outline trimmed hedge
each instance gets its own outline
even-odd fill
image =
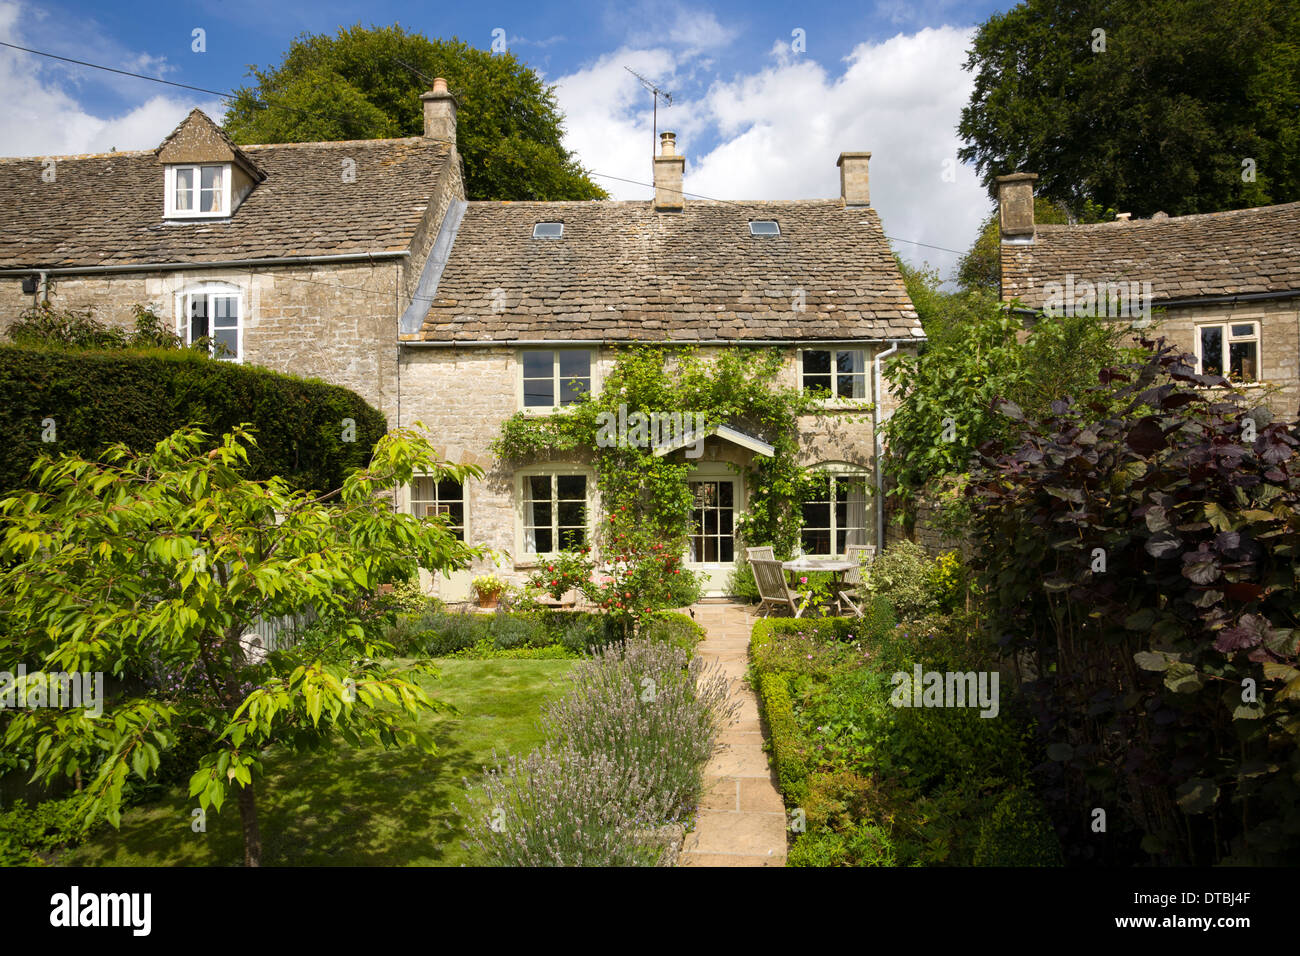
[[[298,378],[247,365],[216,360],[188,350],[106,351],[64,351],[0,345],[0,446],[6,450],[0,461],[0,492],[30,486],[29,467],[42,453],[72,453],[94,458],[110,443],[122,442],[134,450],[147,450],[182,426],[198,424],[215,437],[246,421],[256,429],[257,449],[250,452],[248,478],[263,480],[278,474],[296,489],[326,490],[338,487],[348,471],[368,463],[374,444],[387,430],[384,416],[353,391],[315,379]],[[42,442],[43,420],[54,419],[57,441]],[[355,421],[355,441],[344,442],[344,418]]]
[[[796,805],[805,799],[807,793],[808,777],[811,772],[802,736],[794,719],[792,698],[787,677],[779,672],[762,671],[757,674],[758,698],[769,732],[773,761],[777,774],[779,787],[788,805]]]

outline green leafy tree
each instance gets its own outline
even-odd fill
[[[1079,213],[1087,200],[1144,218],[1159,210],[1178,215],[1300,200],[1300,6],[1289,0],[1028,0],[1006,12],[994,14],[980,26],[964,66],[975,74],[974,89],[957,128],[967,144],[958,154],[964,162],[974,162],[991,196],[996,176],[1020,170],[1039,173],[1039,193]]]
[[[933,480],[966,470],[973,454],[985,441],[1006,439],[1012,434],[1007,419],[994,410],[995,399],[1008,399],[1035,413],[1045,413],[1056,398],[1096,383],[1101,370],[1125,358],[1125,328],[1093,316],[1039,316],[1027,332],[1022,319],[985,295],[952,294],[945,298],[931,286],[924,295],[914,298],[924,321],[927,309],[942,309],[949,300],[954,311],[932,320],[939,330],[917,355],[902,354],[888,360],[886,372],[901,402],[884,427],[889,446],[885,467],[895,483],[888,493],[906,502]]]
[[[129,775],[148,780],[180,736],[206,742],[189,788],[203,809],[220,810],[230,788],[237,790],[247,865],[260,865],[261,845],[255,790],[265,748],[273,744],[294,751],[324,747],[337,737],[356,745],[367,739],[432,748],[404,724],[404,716],[439,706],[413,679],[428,666],[380,663],[394,651],[382,641],[372,595],[381,584],[408,579],[417,565],[442,571],[465,567],[477,551],[456,540],[443,523],[396,512],[384,492],[416,472],[464,479],[479,470],[440,463],[426,440],[405,429],[381,438],[368,468],[351,473],[340,488],[325,494],[290,490],[281,478],[254,482],[240,476],[255,438],[241,426],[207,453],[202,431],[183,428],[144,455],[115,444],[96,462],[70,456],[38,461],[39,487],[0,502],[0,610],[5,670],[27,662],[29,686],[46,682],[50,673],[102,672],[123,679],[123,686],[94,718],[83,710],[31,709],[16,711],[6,731],[6,749],[31,755],[34,781],[77,775],[85,782],[79,815],[87,823],[102,817],[117,826]],[[270,652],[260,661],[242,639],[258,619],[301,613],[310,607],[328,624],[333,642]]]
[[[456,40],[431,39],[396,26],[363,28],[358,24],[333,36],[305,34],[295,40],[279,66],[251,70],[257,84],[237,90],[225,118],[225,129],[239,143],[280,143],[420,136],[423,131],[423,106],[420,98],[436,75],[445,78],[459,102],[457,141],[464,162],[466,195],[470,200],[582,200],[608,198],[562,144],[563,125],[552,87],[510,53],[492,54]]]

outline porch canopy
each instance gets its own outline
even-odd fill
[[[701,432],[687,432],[675,441],[656,447],[653,453],[657,456],[663,456],[691,445],[702,438],[713,436],[727,441],[766,457],[773,457],[775,449],[768,443],[725,425],[718,425]]]

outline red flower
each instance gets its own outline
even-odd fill
[[[558,581],[554,580],[550,581],[552,587],[554,587],[558,586]]]

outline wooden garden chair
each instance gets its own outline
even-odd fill
[[[774,550],[772,546],[764,547],[752,547],[746,549],[747,559],[751,562],[755,560],[774,560]]]
[[[804,605],[809,597],[809,593],[791,591],[786,581],[779,560],[751,559],[751,565],[761,600],[758,609],[759,616],[765,616],[764,609],[787,608],[795,618],[800,617],[804,609]]]
[[[844,590],[859,598],[865,596],[863,589],[862,565],[864,556],[869,563],[875,559],[877,548],[873,545],[850,545],[846,548],[845,559],[853,563],[855,567],[846,573],[844,579]]]

